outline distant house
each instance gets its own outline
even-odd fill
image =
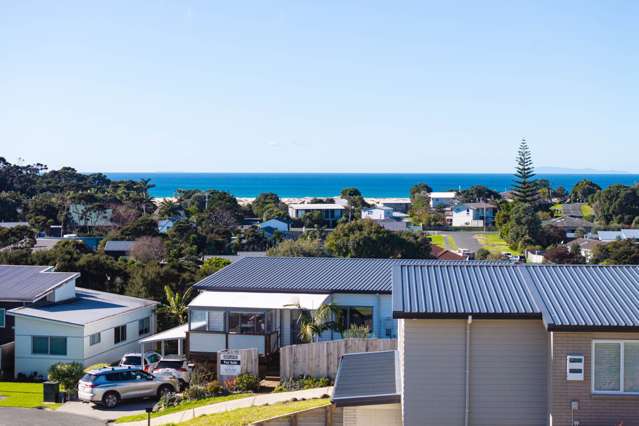
[[[592,260],[594,248],[598,246],[603,245],[609,243],[606,241],[601,241],[596,239],[584,238],[578,238],[565,245],[570,252],[575,245],[579,247],[581,253],[585,258],[588,263]]]
[[[129,256],[132,249],[136,241],[114,240],[110,240],[105,243],[104,249],[104,253],[115,258],[124,257]]]
[[[409,211],[411,204],[410,198],[382,198],[377,204],[384,207],[388,207],[392,209],[396,212],[406,213]]]
[[[168,219],[162,219],[158,221],[158,232],[162,234],[166,234],[174,225],[180,219],[176,219],[170,218]]]
[[[331,224],[333,224],[342,217],[345,207],[339,204],[290,204],[288,207],[289,216],[294,219],[302,219],[305,214],[318,211],[322,214],[323,219]]]
[[[456,192],[432,192],[429,194],[431,208],[447,207],[451,207],[455,203],[456,197]]]
[[[231,255],[209,255],[205,256],[205,259],[212,258],[220,258],[228,260],[232,263],[236,262],[246,257],[267,257],[266,251],[239,251],[235,254]]]
[[[497,208],[496,206],[488,203],[478,202],[480,203],[464,203],[454,206],[452,210],[452,226],[457,227],[481,227],[494,225]]]
[[[0,228],[3,228],[8,229],[20,226],[23,226],[28,227],[30,223],[26,222],[0,222]]]
[[[284,233],[288,232],[290,228],[288,221],[278,218],[274,218],[260,223],[257,226],[264,231],[271,234],[275,231],[280,231],[278,232]]]
[[[597,231],[597,237],[600,241],[609,242],[620,240],[639,240],[639,229],[622,229],[618,231]]]
[[[576,231],[580,230],[586,233],[590,232],[594,226],[594,224],[580,217],[568,216],[561,216],[563,217],[553,218],[542,222],[542,226],[553,226],[562,230],[565,232],[568,238],[574,238]]]
[[[68,214],[70,219],[75,226],[82,227],[110,227],[114,226],[112,221],[113,211],[111,208],[97,209],[91,209],[90,207],[83,204],[70,204]]]
[[[467,256],[463,256],[459,254],[455,253],[451,251],[435,245],[431,246],[431,253],[436,259],[441,260],[467,260]]]
[[[381,206],[376,206],[374,207],[366,208],[362,209],[361,213],[361,217],[364,219],[381,220],[385,220],[393,218],[393,210],[391,207]]]

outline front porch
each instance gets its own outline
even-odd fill
[[[295,319],[299,310],[315,310],[327,300],[328,294],[253,293],[249,292],[222,292],[204,291],[189,304],[189,318],[187,335],[189,355],[213,356],[218,351],[226,349],[241,349],[256,348],[261,356],[269,356],[277,352],[281,346],[296,343]]]

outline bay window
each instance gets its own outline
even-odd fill
[[[598,340],[593,342],[593,369],[592,374],[593,380],[593,393],[606,393],[635,394],[639,395],[639,341],[628,341]]]

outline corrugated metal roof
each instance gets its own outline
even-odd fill
[[[393,315],[397,318],[425,318],[474,316],[481,317],[541,317],[549,330],[610,329],[639,328],[639,266],[548,265],[486,265],[471,264],[467,265],[440,265],[396,266],[393,271]]]
[[[49,292],[58,286],[80,275],[74,272],[47,272],[52,268],[48,266],[0,265],[0,301],[9,301],[32,302],[44,296]]]
[[[449,265],[406,265],[396,266],[393,270],[393,310],[395,317],[421,317],[481,315],[486,316],[501,316],[505,314],[513,316],[538,316],[540,311],[525,283],[521,268],[514,265],[502,265],[453,264]]]
[[[435,260],[397,259],[339,258],[271,257],[245,257],[195,284],[195,289],[206,290],[296,292],[316,293],[339,292],[390,293],[392,289],[391,274],[392,266],[406,264],[431,264],[444,262]]]
[[[336,378],[332,397],[332,401],[337,406],[350,406],[393,403],[400,402],[401,387],[399,381],[400,375],[398,371],[398,351],[382,351],[380,352],[356,353],[342,355]]]
[[[111,240],[106,242],[104,249],[104,251],[119,252],[129,252],[132,248],[135,242],[134,241],[116,240]]]

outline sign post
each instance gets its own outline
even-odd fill
[[[224,350],[222,351],[218,351],[217,357],[218,371],[218,381],[222,384],[228,380],[236,377],[241,374],[242,368],[240,350]]]

